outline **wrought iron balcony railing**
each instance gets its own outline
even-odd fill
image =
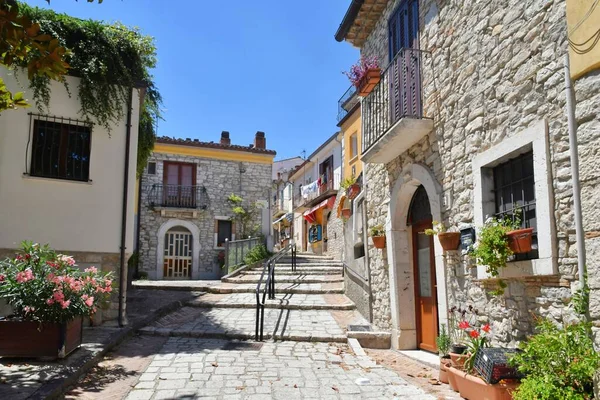
[[[367,152],[394,124],[403,118],[423,118],[422,107],[422,89],[421,65],[423,52],[421,50],[404,48],[395,56],[381,76],[381,80],[371,93],[364,98],[362,103],[363,137],[363,153]]]
[[[356,91],[356,87],[352,85],[346,91],[338,101],[338,111],[337,122],[341,121],[348,113],[359,101],[359,99]]]
[[[198,209],[206,210],[209,205],[209,200],[205,186],[153,184],[148,194],[148,203],[150,207],[168,207],[175,208]]]

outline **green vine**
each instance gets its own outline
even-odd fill
[[[156,65],[156,49],[153,37],[142,35],[138,28],[129,28],[120,23],[108,24],[100,21],[83,20],[49,10],[32,7],[19,2],[19,12],[39,24],[40,32],[54,38],[69,51],[65,61],[69,64],[68,75],[80,78],[77,93],[81,106],[80,113],[83,118],[101,126],[111,132],[111,125],[125,117],[130,90],[134,88],[144,89],[145,94],[140,113],[138,156],[138,175],[145,164],[154,146],[156,121],[161,118],[160,107],[162,99],[154,83],[151,71]],[[34,76],[30,81],[30,86],[39,108],[47,109],[50,101],[50,78],[43,76]]]

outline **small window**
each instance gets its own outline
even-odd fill
[[[520,260],[538,258],[537,245],[537,232],[536,207],[534,175],[533,152],[528,152],[501,164],[493,168],[496,218],[516,218],[515,211],[518,211],[522,227],[530,228],[534,228],[533,241],[533,249],[529,254],[515,254],[516,260]]]
[[[224,247],[226,239],[230,241],[232,240],[232,229],[233,225],[231,220],[217,220],[217,247]]]
[[[148,162],[147,169],[147,173],[150,175],[155,175],[156,173],[156,162]]]
[[[89,180],[91,129],[89,125],[74,125],[52,121],[34,120],[32,156],[30,175],[34,176],[87,182]]]
[[[350,138],[350,144],[351,151],[350,153],[352,159],[358,155],[358,146],[357,135],[355,132]]]

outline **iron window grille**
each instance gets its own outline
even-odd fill
[[[147,167],[147,171],[148,175],[156,175],[156,162],[148,162]]]
[[[58,117],[30,114],[33,126],[32,137],[32,150],[31,165],[29,173],[31,176],[89,182],[90,155],[91,151],[91,137],[92,125],[88,122]]]
[[[524,254],[514,254],[514,261],[533,259],[538,258],[538,250],[537,227],[534,171],[533,158],[533,152],[528,152],[505,162],[493,168],[494,190],[496,218],[501,219],[511,218],[514,222],[517,217],[521,220],[521,228],[533,228],[533,238],[532,251]]]

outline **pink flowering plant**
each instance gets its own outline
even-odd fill
[[[58,254],[47,245],[43,246],[29,242],[23,242],[20,252],[13,258],[0,262],[0,298],[4,298],[13,308],[14,314],[12,318],[30,321],[51,322],[67,322],[78,316],[92,316],[112,292],[112,277],[110,273],[101,273],[94,267],[87,268],[83,271],[76,267],[76,263],[72,256]]]
[[[347,76],[351,82],[355,87],[358,87],[362,79],[367,73],[367,71],[371,69],[375,69],[379,68],[379,65],[377,57],[367,57],[361,56],[360,60],[356,64],[352,65],[349,71],[342,72]]]

